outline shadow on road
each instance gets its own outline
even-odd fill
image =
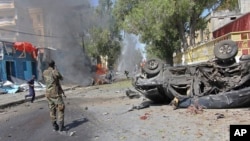
[[[75,128],[78,126],[79,126],[84,123],[89,121],[89,120],[85,118],[81,118],[81,119],[74,120],[70,123],[66,125],[65,124],[65,129],[68,130]]]

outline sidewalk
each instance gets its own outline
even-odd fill
[[[16,104],[20,104],[25,102],[29,102],[29,100],[25,100],[24,98],[28,93],[28,91],[24,92],[21,92],[13,94],[1,94],[0,97],[0,109],[7,108],[5,107],[11,106]],[[45,94],[45,90],[40,90],[42,91],[36,91],[36,98],[34,99],[38,99],[43,98],[45,97],[44,92]],[[75,88],[79,86],[62,86],[64,91],[67,91]]]

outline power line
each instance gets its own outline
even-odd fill
[[[54,36],[46,35],[36,34],[30,33],[19,31],[12,30],[0,28],[1,31],[4,31],[17,33],[29,35],[31,35],[43,37],[57,38],[64,38],[62,37]]]

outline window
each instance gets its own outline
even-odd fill
[[[231,17],[230,20],[235,20],[237,18],[235,17]]]
[[[12,55],[13,51],[13,45],[14,44],[5,42],[4,44],[6,51],[7,56],[8,55]]]
[[[244,40],[248,39],[247,38],[247,33],[242,33],[241,35],[241,39]]]

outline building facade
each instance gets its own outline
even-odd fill
[[[33,75],[37,76],[37,69],[36,58],[30,53],[25,52],[25,50],[17,50],[14,48],[14,44],[15,43],[11,42],[0,41],[0,52],[1,56],[0,61],[0,82],[6,81],[6,80],[10,81],[15,82],[16,79],[27,80],[29,80],[32,76]]]
[[[250,12],[250,8],[249,10],[250,5],[250,1],[248,0],[239,0],[238,3],[239,7],[235,9],[237,10],[232,11],[226,10],[222,10],[220,11],[216,10],[210,13],[206,16],[204,17],[207,22],[207,25],[205,29],[203,30],[196,31],[196,33],[195,44],[198,45],[214,39],[213,32],[216,30],[237,19],[249,12]]]
[[[19,3],[13,0],[0,0],[0,82],[8,80],[13,82],[17,79],[26,80],[30,79],[32,75],[37,76],[37,63],[36,58],[32,57],[32,54],[24,51],[17,50],[13,47],[16,42],[30,42],[35,45],[37,41],[31,24],[31,20],[28,13],[28,10],[24,8],[20,8]]]
[[[17,39],[18,34],[15,32],[11,32],[14,31],[15,31],[17,27],[16,28],[17,22],[16,23],[17,19],[16,11],[15,7],[14,0],[0,0],[0,38],[1,40],[12,41],[16,41]]]
[[[190,47],[186,50],[182,52],[173,54],[174,60],[174,65],[179,65],[194,64],[206,61],[210,59],[214,58],[213,48],[216,44],[222,40],[226,40],[228,39],[232,40],[236,42],[238,46],[238,53],[236,57],[236,61],[238,61],[241,55],[245,55],[250,54],[250,28],[249,24],[250,20],[250,9],[247,7],[250,7],[250,0],[239,0],[239,8],[234,11],[225,10],[221,11],[215,11],[211,13],[205,17],[208,22],[206,30],[196,31],[197,35],[195,41],[196,41],[196,45]],[[210,38],[204,38],[204,35],[208,36]]]

